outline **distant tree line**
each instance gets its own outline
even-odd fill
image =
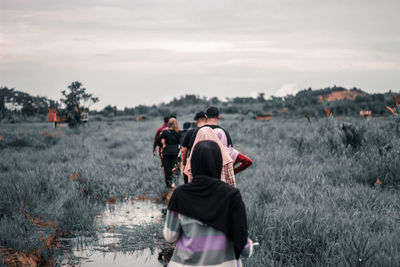
[[[58,108],[59,104],[55,101],[45,97],[37,96],[33,96],[27,93],[20,91],[15,90],[14,88],[0,87],[0,120],[15,115],[28,116],[46,115],[48,111],[48,108]]]
[[[126,108],[123,110],[118,110],[116,106],[108,106],[98,113],[108,116],[129,115],[137,115],[160,116],[167,114],[193,114],[199,110],[203,110],[209,106],[214,105],[218,106],[224,114],[231,114],[255,115],[268,113],[274,116],[296,117],[297,116],[324,116],[324,109],[329,108],[334,116],[358,116],[361,110],[371,110],[374,116],[383,116],[391,114],[386,107],[388,105],[393,105],[392,92],[372,94],[369,94],[357,88],[347,89],[343,87],[335,86],[317,90],[309,88],[300,91],[294,95],[288,95],[284,97],[278,97],[272,96],[267,100],[262,92],[256,97],[230,97],[223,101],[215,97],[209,99],[195,95],[189,94],[176,98],[169,102],[150,106],[141,105],[131,108]],[[333,101],[329,101],[324,98],[336,92],[342,92],[345,94],[354,95],[355,99],[348,99],[346,98]]]
[[[57,116],[61,117],[63,121],[69,122],[70,126],[75,126],[80,123],[82,114],[88,112],[88,107],[93,104],[99,101],[99,99],[91,94],[87,93],[86,88],[84,88],[80,82],[76,81],[70,84],[67,88],[67,90],[61,90],[62,97],[59,102],[40,96],[33,96],[24,92],[15,90],[14,88],[0,87],[0,121],[9,121],[13,122],[17,121],[21,121],[27,118],[34,117],[37,119],[44,120],[51,107],[57,110]]]
[[[140,105],[133,107],[126,107],[120,111],[116,106],[108,105],[99,111],[91,110],[91,115],[99,115],[110,117],[126,115],[156,117],[172,114],[180,115],[185,114],[193,114],[212,105],[218,106],[224,114],[258,115],[268,113],[274,116],[294,117],[299,116],[324,116],[324,108],[329,108],[335,116],[358,116],[361,110],[371,110],[373,116],[383,116],[391,114],[385,106],[393,106],[391,91],[385,93],[369,94],[357,88],[347,89],[343,87],[334,86],[316,90],[309,88],[300,91],[294,95],[288,95],[284,97],[278,97],[272,96],[266,100],[264,93],[260,93],[257,97],[228,97],[223,101],[216,97],[208,98],[192,94],[176,97],[170,102],[157,105]],[[48,108],[61,108],[59,102],[38,96],[32,96],[26,93],[4,87],[0,87],[0,120],[8,115],[17,113],[26,116],[42,115],[47,114]],[[74,82],[68,88],[68,93],[62,91],[64,98],[60,101],[70,110],[76,109],[75,95],[80,95],[79,101],[95,103],[99,100],[86,93],[80,82]],[[353,100],[344,98],[330,102],[326,96],[340,92],[356,96]],[[78,104],[79,109],[83,106]]]

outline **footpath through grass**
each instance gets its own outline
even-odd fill
[[[399,198],[400,176],[400,139],[391,120],[322,120],[310,123],[305,120],[298,120],[261,122],[248,119],[230,117],[221,121],[221,125],[229,130],[236,148],[253,158],[254,165],[237,176],[237,182],[247,206],[250,237],[260,242],[252,258],[244,260],[244,266],[397,266],[400,262],[400,211]],[[164,187],[159,161],[151,153],[153,134],[159,125],[158,121],[104,121],[90,123],[76,132],[65,128],[54,132],[50,124],[32,124],[0,125],[0,244],[2,248],[39,254],[44,259],[50,254],[52,237],[62,234],[93,234],[96,229],[92,219],[101,210],[106,199],[147,194],[151,197],[159,196]]]

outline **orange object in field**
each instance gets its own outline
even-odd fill
[[[325,110],[326,116],[326,117],[330,117],[332,114],[330,109],[328,108],[323,109]]]
[[[370,118],[372,114],[372,111],[370,110],[362,110],[361,112],[360,110],[360,115],[364,118]]]
[[[49,108],[48,111],[48,121],[51,122],[56,122],[54,123],[62,122],[66,121],[66,118],[64,117],[59,116],[57,113],[57,109],[53,108]]]
[[[273,119],[272,118],[272,112],[265,112],[267,113],[256,115],[255,119],[257,120],[266,121]]]
[[[394,115],[396,115],[395,111],[393,110],[395,109],[390,108],[392,107],[386,106],[389,111]]]
[[[57,110],[54,108],[49,108],[48,113],[48,121],[51,122],[57,122]]]
[[[392,96],[395,103],[395,106],[398,107],[399,106],[399,102],[397,98],[396,94],[392,93]]]
[[[327,118],[329,118],[332,114],[331,110],[329,108],[325,108],[325,113]]]

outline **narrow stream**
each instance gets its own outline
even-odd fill
[[[100,229],[96,240],[80,237],[64,240],[69,244],[72,254],[62,261],[62,266],[80,266],[84,267],[97,266],[101,267],[106,266],[160,267],[164,266],[158,259],[161,249],[156,247],[149,248],[148,244],[144,245],[140,237],[137,236],[138,232],[137,227],[150,226],[146,229],[152,229],[151,225],[155,223],[160,223],[162,219],[162,209],[165,208],[165,204],[159,204],[147,200],[143,201],[129,201],[113,204],[107,204],[103,213],[98,215],[96,219]],[[156,234],[152,232],[140,233],[144,236],[153,235],[155,239]]]

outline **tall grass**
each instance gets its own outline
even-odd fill
[[[237,177],[237,182],[247,204],[250,232],[250,237],[261,243],[253,257],[245,261],[245,266],[398,266],[400,258],[400,240],[395,238],[400,236],[400,210],[398,189],[400,185],[400,146],[394,132],[389,130],[390,121],[348,119],[345,123],[330,118],[310,124],[306,121],[273,121],[266,123],[248,121],[244,123],[226,122],[227,128],[231,130],[235,145],[254,160],[254,165]],[[380,185],[374,185],[378,178],[382,180]],[[240,131],[242,138],[237,138]]]
[[[146,147],[152,140],[152,130],[157,125],[131,123],[127,125],[117,122],[111,122],[111,125],[96,123],[75,131],[67,129],[53,130],[50,124],[3,124],[0,128],[0,190],[0,247],[28,252],[42,247],[42,254],[46,253],[42,236],[55,232],[55,228],[45,228],[32,224],[29,218],[43,217],[44,221],[55,221],[60,231],[65,234],[79,234],[92,235],[97,227],[93,223],[94,216],[101,210],[105,200],[112,197],[121,198],[126,195],[134,196],[145,193],[155,196],[164,189],[159,163],[150,152],[150,146]],[[108,143],[121,142],[121,146],[110,146]],[[71,179],[74,172],[80,178],[75,180]]]
[[[400,211],[399,198],[400,176],[400,142],[391,120],[362,120],[356,119],[336,120],[332,117],[318,121],[296,120],[276,120],[261,122],[243,117],[227,116],[219,123],[231,133],[235,147],[251,157],[254,164],[236,178],[247,207],[250,237],[262,244],[256,248],[254,256],[244,261],[244,266],[398,266],[400,261]],[[61,134],[54,134],[50,124],[17,124],[0,126],[0,195],[0,246],[28,251],[40,246],[40,235],[44,231],[31,223],[24,211],[32,216],[42,216],[46,221],[55,220],[62,231],[78,234],[90,234],[94,232],[93,217],[100,211],[106,198],[142,195],[158,196],[165,187],[158,157],[154,157],[151,152],[153,135],[160,121],[135,122],[131,121],[101,121],[90,123],[77,132],[62,128]]]

